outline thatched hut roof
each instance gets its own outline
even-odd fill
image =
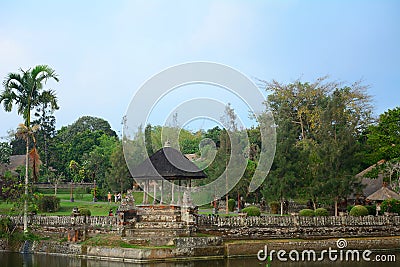
[[[372,194],[367,197],[367,199],[378,201],[382,201],[387,199],[392,198],[400,200],[400,195],[395,192],[384,186]]]
[[[134,169],[132,173],[132,177],[138,179],[159,179],[163,178],[169,180],[175,180],[196,179],[205,178],[208,176],[201,170],[192,162],[179,151],[171,147],[164,147],[156,152],[151,156],[140,164],[138,167]]]
[[[0,165],[0,171],[11,171],[12,174],[16,176],[18,176],[18,174],[16,171],[19,166],[25,166],[25,162],[26,156],[24,155],[12,155],[11,157],[10,155],[9,163],[1,164]]]

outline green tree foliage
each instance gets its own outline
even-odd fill
[[[0,194],[1,192],[1,197],[3,200],[7,200],[9,202],[14,202],[20,200],[24,190],[24,188],[23,182],[18,173],[13,173],[10,171],[5,171],[3,175],[1,177],[0,186],[1,184]]]
[[[381,207],[382,208],[382,212],[387,212],[400,214],[400,200],[398,200],[391,198],[392,199],[388,199],[382,202]]]
[[[1,169],[2,164],[9,163],[10,156],[12,152],[12,149],[8,142],[0,142],[0,167]],[[0,168],[0,170],[0,175],[2,172]]]
[[[154,152],[152,141],[152,128],[151,124],[148,124],[145,129],[145,140],[146,150],[148,155],[151,156]]]
[[[285,85],[277,82],[265,83],[267,90],[272,93],[267,97],[270,108],[273,113],[277,127],[277,143],[275,160],[270,173],[265,182],[264,194],[267,199],[274,197],[281,200],[293,197],[299,193],[304,197],[310,197],[315,204],[319,197],[329,197],[337,202],[339,198],[347,196],[355,185],[354,175],[358,170],[360,159],[356,156],[360,150],[360,146],[357,140],[370,122],[371,109],[370,102],[370,97],[366,92],[366,87],[356,83],[350,86],[341,87],[341,84],[326,81],[326,78],[322,78],[313,83],[305,83],[298,81]]]
[[[54,150],[49,164],[56,170],[57,174],[69,174],[69,164],[71,160],[75,160],[80,165],[84,168],[84,180],[89,181],[98,180],[100,183],[104,181],[104,174],[109,165],[109,156],[117,139],[115,132],[111,128],[108,122],[102,119],[85,116],[79,119],[71,125],[62,127],[57,133],[54,139]]]
[[[129,170],[125,162],[125,160],[122,147],[122,143],[119,142],[114,148],[110,156],[110,166],[107,173],[106,178],[106,182],[111,191],[116,192],[123,192],[128,189],[132,187],[132,179],[130,175]]]
[[[37,145],[38,149],[40,153],[41,159],[44,164],[45,168],[45,173],[49,172],[48,171],[50,154],[53,150],[51,148],[54,142],[52,142],[56,132],[55,127],[56,119],[54,115],[54,111],[60,109],[57,103],[57,99],[54,93],[50,92],[45,92],[40,97],[40,105],[36,109],[34,114],[37,119],[32,123],[40,125],[40,127],[36,135]]]
[[[35,132],[31,128],[31,111],[41,105],[45,99],[53,98],[49,103],[52,109],[56,109],[56,98],[53,90],[43,90],[44,83],[46,83],[48,79],[52,79],[58,82],[58,76],[53,69],[46,65],[39,65],[32,69],[24,70],[20,69],[20,73],[9,73],[3,81],[4,90],[0,95],[0,103],[3,103],[4,108],[7,112],[11,112],[13,105],[16,105],[18,114],[23,116],[24,121],[25,133],[31,133]],[[25,184],[25,195],[26,199],[24,205],[24,232],[27,232],[27,209],[28,187],[28,183],[29,179],[28,174],[28,158],[30,153],[34,156],[35,160],[38,159],[36,148],[29,153],[29,139],[34,135],[24,135],[26,144],[26,161]],[[33,171],[34,175],[36,174],[36,170]]]
[[[90,152],[84,154],[82,158],[82,164],[84,168],[85,173],[84,178],[87,181],[92,182],[96,179],[96,184],[100,187],[104,187],[106,178],[106,173],[111,166],[110,159],[111,155],[118,143],[116,137],[110,136],[104,134],[99,137],[99,145],[95,145]]]
[[[37,199],[38,207],[39,211],[44,212],[55,212],[59,210],[60,204],[60,199],[54,196],[40,196],[38,200]]]
[[[365,159],[367,164],[372,165],[383,159],[387,161],[400,158],[400,106],[391,110],[390,109],[379,116],[378,122],[372,125],[368,128],[367,135],[367,143]]]

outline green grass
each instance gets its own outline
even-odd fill
[[[142,246],[138,245],[130,244],[122,240],[120,236],[118,235],[109,234],[105,235],[96,235],[82,242],[82,245],[91,246],[112,247],[130,248],[143,249],[147,249],[166,248],[172,248],[175,246]]]
[[[70,194],[56,194],[60,199],[60,208],[57,212],[53,212],[39,213],[37,214],[46,215],[70,215],[74,207],[82,208],[86,208],[90,210],[92,216],[106,216],[109,214],[109,210],[112,208],[114,213],[119,205],[119,203],[111,203],[99,201],[100,202],[93,202],[93,198],[91,194],[83,194],[82,199],[77,199],[76,198],[74,202],[70,202]],[[0,214],[17,214],[22,212],[17,212],[13,209],[14,205],[11,203],[7,203],[4,201],[0,201]],[[52,193],[47,195],[53,195]]]

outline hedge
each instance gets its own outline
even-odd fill
[[[349,215],[352,216],[365,216],[369,215],[369,213],[368,209],[364,206],[360,205],[357,205],[353,207],[350,211]]]
[[[54,196],[40,196],[38,200],[38,208],[40,212],[55,212],[59,210],[60,204],[60,198],[58,198]]]
[[[329,216],[329,212],[324,208],[317,208],[314,213],[315,213],[315,216]]]
[[[307,216],[311,217],[315,215],[315,212],[313,210],[309,209],[302,209],[304,210],[300,210],[299,215],[300,216]]]
[[[260,216],[261,214],[261,212],[259,208],[254,206],[251,206],[247,207],[243,209],[242,208],[242,212],[247,214],[247,216]]]

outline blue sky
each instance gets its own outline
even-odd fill
[[[352,83],[361,79],[370,86],[369,93],[374,97],[375,111],[377,115],[389,109],[399,106],[400,62],[400,1],[204,1],[10,1],[0,1],[0,77],[3,81],[7,73],[41,64],[47,64],[56,70],[60,77],[60,83],[49,83],[48,87],[56,90],[59,100],[60,110],[55,113],[58,127],[70,124],[83,115],[97,116],[108,120],[117,132],[121,131],[121,120],[135,91],[151,76],[170,66],[190,61],[210,61],[225,64],[238,70],[251,78],[289,82],[301,77],[303,81],[313,81],[320,76],[329,75],[331,79]],[[8,129],[15,129],[22,120],[15,112],[8,113],[1,109],[0,114],[1,125],[0,136],[5,136]]]

